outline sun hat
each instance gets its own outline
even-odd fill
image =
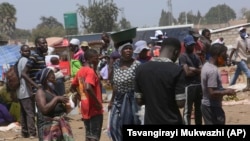
[[[135,53],[139,54],[141,51],[145,49],[149,50],[151,49],[147,46],[147,42],[143,40],[140,40],[135,43],[135,48],[134,53]]]
[[[163,32],[160,30],[156,30],[155,32],[155,36],[154,37],[150,37],[150,39],[155,40],[156,38],[157,40],[159,35],[163,35]]]
[[[79,47],[80,43],[79,39],[74,38],[70,40],[70,44],[74,45],[78,45]]]
[[[89,47],[89,45],[87,41],[83,41],[80,46],[85,47]]]

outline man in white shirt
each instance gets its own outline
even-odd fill
[[[248,55],[250,51],[249,46],[250,48],[250,38],[249,40],[248,35],[246,32],[246,28],[242,27],[240,27],[238,31],[239,31],[240,37],[237,38],[235,46],[233,46],[233,49],[230,55],[229,61],[231,62],[232,58],[235,63],[236,63],[237,67],[235,73],[230,82],[230,85],[234,85],[235,84],[238,77],[242,70],[243,73],[244,72],[247,78],[247,84],[246,88],[243,89],[243,91],[250,91],[250,71],[247,64],[248,56]]]

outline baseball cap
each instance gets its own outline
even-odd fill
[[[89,47],[88,42],[87,41],[83,41],[81,44],[81,46],[88,47]]]
[[[163,35],[163,32],[160,30],[156,30],[155,32],[155,36],[154,37],[150,37],[150,39],[154,40],[158,39],[159,34],[160,35]]]
[[[80,41],[78,39],[74,38],[70,40],[70,44],[74,45],[78,45],[79,46],[80,45]]]
[[[195,44],[196,42],[195,43],[194,39],[192,35],[187,35],[184,39],[184,44],[187,46],[192,45],[190,44]]]
[[[163,32],[160,30],[156,30],[155,33],[155,37],[160,36],[158,35],[163,35]]]
[[[140,40],[135,43],[135,48],[134,53],[135,53],[139,54],[141,51],[145,49],[149,50],[151,49],[147,46],[147,42],[143,40]]]
[[[194,28],[193,28],[189,30],[189,34],[193,36],[199,38],[197,37],[201,37],[200,36],[198,29]]]
[[[244,27],[240,27],[238,30],[238,32],[240,32],[245,29],[247,28]]]

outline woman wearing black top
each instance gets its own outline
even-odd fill
[[[46,68],[38,72],[36,79],[39,80],[43,87],[39,89],[38,90],[35,96],[35,98],[38,110],[37,117],[37,125],[38,129],[39,141],[48,140],[57,140],[70,141],[74,140],[73,137],[70,125],[68,123],[65,119],[64,117],[66,114],[66,106],[65,106],[69,99],[67,97],[61,96],[57,96],[54,90],[55,78],[55,76],[52,70],[48,68]]]

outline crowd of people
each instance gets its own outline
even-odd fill
[[[70,141],[74,140],[73,132],[66,118],[69,109],[75,108],[71,105],[79,105],[82,118],[86,133],[85,138],[86,141],[96,141],[100,140],[102,131],[104,110],[102,95],[108,85],[112,90],[112,95],[107,106],[110,113],[109,126],[108,130],[113,141],[122,141],[122,125],[160,124],[191,125],[192,114],[194,111],[194,120],[196,125],[208,125],[225,124],[225,114],[222,107],[222,99],[224,95],[237,95],[234,89],[223,88],[218,68],[233,63],[237,66],[234,76],[230,82],[231,85],[235,84],[240,72],[243,71],[247,77],[247,85],[245,91],[250,91],[250,71],[247,65],[250,42],[245,27],[239,28],[239,37],[231,53],[227,55],[227,48],[224,43],[222,38],[212,42],[210,30],[204,29],[200,33],[198,29],[193,28],[189,30],[182,42],[176,38],[166,36],[159,30],[156,31],[154,39],[149,43],[143,40],[132,42],[137,33],[135,32],[129,36],[120,36],[125,34],[126,30],[110,34],[104,32],[100,38],[103,42],[102,47],[98,50],[91,48],[87,41],[80,42],[77,38],[70,39],[69,46],[72,55],[70,60],[71,70],[70,92],[72,93],[71,97],[65,94],[65,84],[66,76],[61,72],[59,62],[64,58],[58,57],[51,57],[49,63],[44,62],[49,48],[45,37],[38,37],[35,41],[35,49],[31,52],[29,46],[25,45],[21,46],[20,52],[22,56],[19,61],[18,66],[20,81],[20,86],[16,92],[16,96],[20,104],[20,112],[21,136],[24,138],[39,138],[40,141],[47,140],[61,140]],[[142,121],[137,114],[142,105],[145,107],[145,113]],[[13,120],[6,112],[6,108],[0,105],[4,112],[3,119]],[[184,108],[182,114],[180,108]]]

